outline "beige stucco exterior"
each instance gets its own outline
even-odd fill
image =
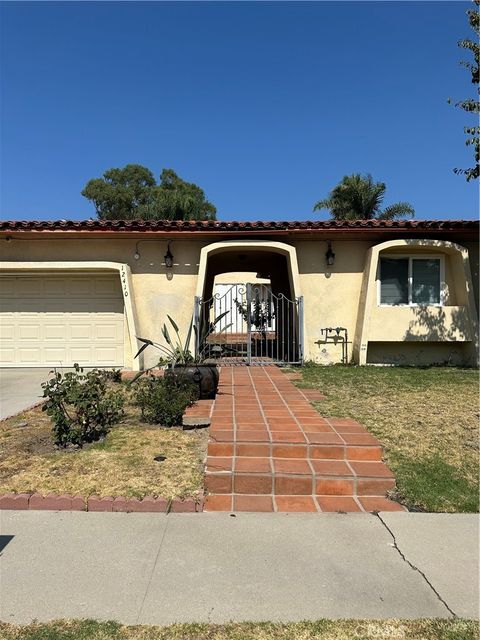
[[[397,239],[377,244],[368,250],[363,277],[354,347],[354,357],[359,364],[368,364],[368,348],[371,343],[401,343],[408,342],[449,343],[470,345],[470,349],[462,347],[465,362],[474,363],[478,346],[478,325],[468,252],[466,248],[452,242],[427,239]],[[444,275],[442,279],[442,306],[383,306],[379,304],[377,280],[379,259],[383,255],[397,255],[430,256],[441,256]],[[404,354],[399,353],[396,361],[400,364],[404,359]]]
[[[473,240],[462,244],[449,240],[432,240],[428,238],[386,240],[340,236],[332,240],[335,253],[335,264],[328,268],[325,261],[326,237],[311,233],[296,237],[287,235],[258,239],[234,237],[218,240],[214,237],[128,234],[120,232],[104,237],[86,233],[57,232],[49,234],[4,234],[0,238],[2,261],[0,268],[3,273],[15,273],[63,271],[106,271],[118,273],[124,291],[126,333],[125,368],[135,368],[154,365],[157,353],[147,350],[144,362],[132,359],[137,347],[136,335],[162,342],[161,327],[168,313],[175,318],[182,331],[186,331],[192,318],[194,297],[202,295],[210,256],[224,252],[226,275],[217,274],[215,282],[232,282],[232,274],[253,273],[257,267],[249,265],[245,271],[240,270],[236,262],[230,270],[228,257],[243,252],[255,257],[281,255],[286,259],[290,291],[304,299],[304,359],[324,363],[341,362],[342,345],[324,342],[320,328],[341,326],[348,330],[350,355],[359,363],[382,362],[382,351],[388,363],[416,362],[421,349],[423,360],[431,362],[455,361],[461,364],[472,364],[476,361],[478,334],[476,290],[478,286],[478,246]],[[376,275],[379,254],[386,252],[433,252],[445,257],[445,299],[442,307],[382,307],[378,305]],[[174,267],[169,271],[164,264],[167,240],[171,239]]]

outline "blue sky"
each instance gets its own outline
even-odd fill
[[[447,103],[447,98],[462,99],[473,93],[468,74],[458,63],[464,54],[455,43],[470,33],[465,13],[469,2],[354,2],[182,3],[4,2],[2,6],[1,219],[80,219],[94,216],[93,205],[79,194],[86,181],[109,168],[135,162],[147,166],[158,176],[163,167],[174,168],[184,179],[198,183],[217,207],[219,219],[324,219],[328,214],[311,213],[314,205],[347,173],[367,172],[388,184],[386,204],[399,200],[411,201],[419,218],[475,218],[478,212],[477,186],[452,173],[453,166],[471,166],[472,154],[464,145],[465,114]]]

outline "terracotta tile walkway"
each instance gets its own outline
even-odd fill
[[[208,408],[211,418],[205,480],[205,488],[208,494],[205,504],[205,511],[353,512],[381,510],[405,510],[402,506],[387,499],[384,494],[395,485],[393,474],[381,460],[382,450],[379,442],[353,419],[328,419],[321,416],[310,404],[311,400],[322,397],[320,393],[303,391],[295,387],[281,370],[275,366],[249,367],[221,367],[219,391],[215,400]]]

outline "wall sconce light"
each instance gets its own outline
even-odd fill
[[[165,265],[167,269],[172,269],[174,264],[174,257],[170,249],[170,245],[171,243],[169,240],[167,247],[167,251],[164,257]]]
[[[332,249],[332,245],[331,241],[328,241],[327,246],[327,250],[325,254],[325,258],[327,266],[331,266],[334,264],[335,260],[335,254]]]
[[[141,256],[140,256],[138,244],[140,244],[137,242],[135,246],[135,252],[133,258],[138,261],[139,260]]]

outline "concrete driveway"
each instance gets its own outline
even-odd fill
[[[31,407],[41,401],[42,397],[41,383],[47,380],[51,368],[0,368],[0,420],[4,419]]]

